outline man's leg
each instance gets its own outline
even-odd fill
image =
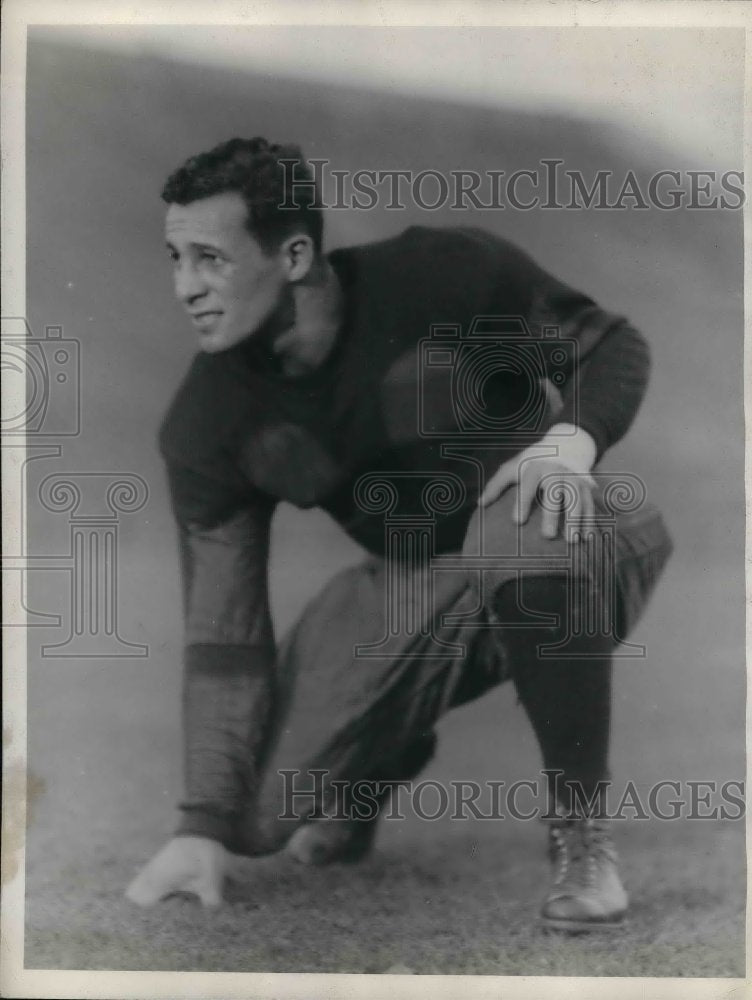
[[[511,492],[471,521],[465,548],[467,557],[483,555],[486,568],[480,577],[483,600],[497,626],[519,697],[538,738],[545,768],[556,775],[552,808],[559,817],[550,824],[550,851],[554,866],[554,884],[542,911],[545,923],[558,929],[581,930],[616,924],[623,916],[628,902],[616,869],[616,858],[605,823],[599,787],[607,781],[611,696],[612,652],[639,615],[672,547],[658,514],[646,508],[629,517],[609,518],[601,497],[596,496],[597,519],[590,538],[576,547],[563,537],[549,541],[540,535],[540,511],[536,511],[527,524],[519,528],[510,520],[516,497]],[[493,568],[493,556],[498,557],[498,568]]]
[[[511,582],[502,586],[494,597],[494,608],[500,620],[506,623],[519,622],[521,626],[504,629],[504,641],[517,694],[529,718],[539,743],[545,770],[562,772],[556,783],[557,798],[567,813],[578,804],[574,793],[579,790],[582,801],[591,798],[609,777],[608,762],[610,728],[613,637],[599,633],[582,636],[576,644],[568,643],[568,610],[570,582],[567,577],[531,577],[523,581],[521,587]],[[557,625],[531,626],[526,612],[521,607],[559,619]],[[567,657],[546,656],[546,648],[567,643]]]
[[[420,732],[407,747],[395,756],[380,763],[372,774],[368,774],[360,781],[343,790],[341,802],[341,812],[347,819],[337,820],[309,821],[294,832],[288,844],[288,851],[297,860],[304,864],[319,865],[335,862],[353,863],[363,860],[371,851],[377,831],[380,817],[395,785],[409,781],[420,773],[433,757],[437,742],[435,731]],[[358,787],[372,793],[371,806],[365,813],[359,808]]]
[[[609,773],[608,759],[611,711],[612,638],[598,633],[580,638],[575,651],[571,646],[567,616],[570,582],[566,577],[535,577],[518,584],[506,583],[495,596],[494,606],[501,621],[509,622],[526,617],[520,610],[520,595],[526,608],[558,617],[559,625],[506,629],[504,638],[516,690],[537,737],[551,789],[550,853],[554,868],[553,885],[543,909],[543,921],[552,928],[577,930],[618,925],[625,915],[628,901],[616,868],[616,856],[605,821],[605,794]],[[542,658],[546,646],[566,643],[570,647],[566,658]]]
[[[304,860],[326,860],[359,853],[352,841],[373,837],[364,824],[335,819],[325,824],[315,820],[347,811],[347,785],[366,780],[383,782],[405,780],[417,774],[433,753],[433,724],[453,703],[469,666],[480,670],[480,687],[498,683],[498,658],[484,662],[483,652],[491,653],[476,594],[469,586],[463,569],[433,574],[428,566],[409,570],[374,559],[339,574],[310,604],[280,652],[281,706],[274,724],[274,741],[265,755],[260,788],[252,798],[237,850],[254,855],[279,850],[306,822]],[[457,616],[461,624],[446,624],[442,619],[448,611]]]

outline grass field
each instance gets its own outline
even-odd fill
[[[244,862],[220,913],[204,913],[192,899],[174,899],[143,913],[121,898],[129,879],[171,833],[180,786],[180,603],[174,536],[154,435],[164,407],[192,352],[161,264],[159,184],[178,160],[231,135],[262,134],[299,140],[312,155],[331,137],[326,153],[339,165],[381,164],[439,168],[524,166],[554,154],[583,169],[674,166],[665,149],[628,147],[603,123],[411,99],[187,67],[158,60],[79,51],[39,35],[30,48],[28,105],[29,315],[36,331],[54,322],[81,341],[83,432],[66,443],[59,463],[39,460],[29,476],[29,529],[33,552],[65,552],[69,525],[33,503],[38,481],[52,469],[134,471],[149,484],[149,505],[121,523],[119,608],[122,637],[150,646],[147,659],[43,660],[38,645],[64,636],[32,635],[28,667],[30,802],[26,864],[26,968],[60,969],[384,972],[397,965],[421,973],[538,975],[735,976],[744,975],[745,852],[742,822],[631,822],[616,831],[633,905],[628,926],[615,937],[561,938],[541,934],[534,920],[548,879],[541,824],[409,820],[383,824],[373,857],[360,867],[302,868],[284,856]],[[634,319],[652,339],[655,373],[648,398],[632,433],[609,465],[641,473],[675,533],[676,553],[635,640],[645,644],[647,657],[621,663],[616,675],[613,780],[632,780],[644,791],[656,780],[737,780],[744,777],[743,473],[741,219],[728,213],[512,213],[458,221],[486,225],[519,241],[551,270]],[[424,776],[441,780],[527,777],[539,767],[532,734],[507,688],[452,713],[440,726],[440,750]],[[276,525],[271,579],[275,621],[284,630],[324,579],[358,554],[323,516],[283,510]],[[330,245],[373,238],[426,218],[333,214]],[[30,606],[66,616],[68,594],[62,574],[29,574]],[[435,216],[429,224],[457,224],[457,217]]]
[[[456,832],[386,829],[374,857],[356,868],[340,865],[310,870],[283,856],[242,864],[244,880],[231,883],[222,912],[203,912],[195,899],[173,897],[155,910],[138,912],[119,896],[126,879],[153,844],[147,836],[129,838],[128,847],[100,845],[62,865],[59,852],[46,874],[44,865],[29,878],[27,968],[383,973],[404,968],[418,974],[581,976],[742,976],[744,889],[738,877],[741,829],[685,823],[667,829],[630,831],[630,857],[622,867],[634,901],[629,924],[615,936],[561,937],[539,930],[535,919],[542,887],[542,831],[469,826]],[[692,863],[692,884],[687,883],[687,864]]]
[[[30,671],[28,696],[36,707],[32,748],[32,813],[28,835],[26,967],[33,968],[250,971],[383,972],[402,965],[417,973],[539,975],[741,976],[744,971],[744,830],[742,822],[649,820],[617,823],[616,838],[633,904],[628,925],[616,935],[564,938],[540,932],[535,919],[547,878],[544,831],[539,822],[458,820],[421,821],[408,810],[406,820],[383,822],[373,857],[360,865],[309,869],[284,856],[239,861],[221,913],[204,912],[195,899],[175,898],[144,912],[122,898],[123,889],[140,865],[169,834],[179,785],[178,651],[157,636],[157,650],[147,662],[35,663]],[[685,727],[699,697],[707,697],[707,668],[676,636],[681,634],[682,609],[673,600],[683,569],[675,566],[639,637],[651,651],[648,659],[623,666],[615,681],[614,784],[632,779],[644,798],[653,781],[741,777],[727,738],[720,739],[721,717],[734,717],[727,690],[707,704],[704,724],[720,735],[710,753],[707,740],[695,741]],[[536,774],[538,756],[525,720],[508,686],[448,715],[440,726],[440,750],[422,777],[446,781],[464,778],[514,780]],[[306,517],[290,513],[279,533],[301,532]],[[677,690],[666,689],[665,673],[682,669],[685,677]],[[716,672],[732,667],[718,649]],[[143,554],[139,564],[151,569],[157,557]],[[315,590],[315,573],[303,582]]]

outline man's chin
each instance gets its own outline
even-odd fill
[[[223,343],[221,339],[208,336],[201,336],[198,345],[201,352],[210,354],[219,353],[227,349],[227,346]]]
[[[247,333],[240,334],[217,328],[198,331],[198,347],[201,352],[211,354],[224,352],[245,344],[252,340],[260,349],[270,350],[275,338],[279,332],[279,328],[270,323],[264,323]]]
[[[238,344],[248,339],[250,335],[243,337],[228,337],[219,332],[207,332],[200,335],[198,341],[199,349],[204,353],[212,354],[219,353],[229,350]]]

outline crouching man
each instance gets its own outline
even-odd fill
[[[594,470],[606,450],[626,433],[644,395],[650,361],[645,339],[630,324],[544,272],[518,248],[482,230],[411,228],[393,239],[323,254],[322,213],[299,149],[236,138],[187,161],[165,183],[166,235],[178,295],[201,347],[167,414],[160,435],[179,533],[185,597],[184,734],[185,794],[177,833],[130,884],[128,898],[147,906],[176,891],[193,891],[209,906],[220,903],[228,851],[253,856],[286,848],[303,862],[356,860],[368,853],[391,783],[414,778],[433,755],[435,723],[445,712],[510,679],[538,740],[544,769],[556,775],[547,821],[553,871],[541,913],[547,927],[578,931],[619,925],[628,907],[599,789],[608,780],[612,653],[640,615],[672,548],[659,513]],[[267,594],[270,522],[281,500],[326,510],[368,553],[363,563],[336,576],[313,601],[279,649],[274,641]],[[383,788],[370,815],[348,806],[347,790],[366,780]],[[317,794],[291,811],[284,771],[317,782]]]

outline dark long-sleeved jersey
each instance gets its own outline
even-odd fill
[[[224,352],[197,355],[167,414],[160,433],[180,536],[186,623],[184,712],[186,792],[181,832],[206,835],[231,843],[237,817],[254,783],[255,755],[266,715],[275,653],[266,592],[270,521],[277,501],[324,508],[369,552],[383,553],[384,510],[368,501],[369,474],[392,481],[399,512],[425,512],[426,484],[448,480],[457,496],[436,519],[436,551],[458,550],[484,480],[506,459],[543,435],[553,422],[581,426],[594,438],[599,456],[626,432],[643,397],[649,365],[647,342],[626,320],[600,309],[590,298],[555,280],[512,244],[479,230],[414,228],[383,242],[335,251],[328,257],[344,291],[344,318],[332,351],[316,372],[296,379],[282,375],[276,360],[252,339]]]

